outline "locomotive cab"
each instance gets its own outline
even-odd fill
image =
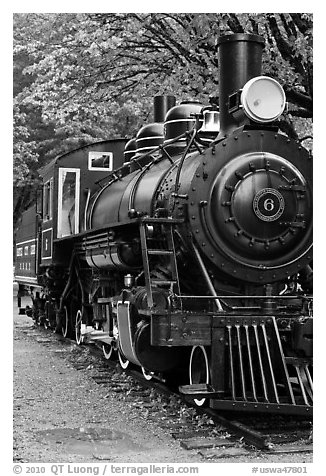
[[[121,166],[123,162],[123,152],[126,140],[122,139],[104,141],[88,145],[53,159],[49,164],[42,168],[39,172],[43,180],[43,209],[41,229],[41,265],[46,266],[59,260],[64,262],[64,258],[60,256],[61,251],[52,245],[54,241],[76,236],[85,230],[85,210],[90,197],[99,187],[98,182],[106,178],[111,171]]]
[[[99,187],[98,182],[104,179],[110,171],[122,165],[123,161],[123,151],[126,142],[125,138],[94,143],[80,148],[55,158],[48,164],[39,170],[43,183],[41,191],[37,198],[37,203],[24,212],[16,233],[16,243],[14,280],[19,284],[18,299],[27,291],[41,293],[44,286],[48,284],[48,278],[57,276],[57,270],[62,269],[66,264],[66,255],[72,251],[74,237],[85,230],[85,211],[90,195]],[[63,239],[62,247],[56,244]]]

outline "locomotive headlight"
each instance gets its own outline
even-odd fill
[[[260,76],[253,78],[246,83],[241,93],[241,103],[246,114],[249,118],[256,122],[265,123],[274,121],[283,113],[286,103],[286,99],[284,91],[281,85],[275,80],[271,78],[263,76]]]

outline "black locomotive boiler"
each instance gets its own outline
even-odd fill
[[[191,101],[176,105],[174,96],[156,96],[154,103],[154,123],[145,125],[129,143],[119,139],[90,145],[56,159],[40,171],[44,183],[42,208],[36,205],[24,213],[17,239],[16,279],[19,283],[19,300],[24,288],[29,288],[33,305],[27,311],[38,322],[74,337],[78,344],[100,342],[107,359],[117,354],[122,368],[131,364],[142,367],[145,377],[178,375],[181,391],[199,405],[208,404],[211,408],[309,415],[312,411],[312,158],[310,152],[279,130],[277,121],[285,108],[285,94],[279,83],[261,74],[261,60],[264,40],[257,35],[237,34],[219,37],[219,107]]]

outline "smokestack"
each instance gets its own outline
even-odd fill
[[[232,35],[221,36],[218,40],[219,56],[219,98],[220,120],[221,133],[225,134],[231,129],[239,126],[239,120],[234,117],[229,111],[229,96],[242,88],[252,78],[261,75],[262,52],[264,47],[265,41],[261,36],[250,34],[236,34]]]
[[[154,99],[154,122],[163,123],[164,123],[165,118],[166,114],[171,108],[175,106],[176,102],[176,100],[175,96],[171,95],[164,95],[160,96],[155,96]]]

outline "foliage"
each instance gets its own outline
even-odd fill
[[[165,93],[175,94],[179,100],[194,98],[207,103],[210,95],[218,93],[217,36],[234,32],[255,32],[265,37],[266,45],[263,61],[263,72],[277,79],[284,85],[290,105],[289,112],[284,118],[283,127],[294,137],[301,134],[301,125],[305,128],[304,135],[310,135],[312,112],[312,14],[285,14],[149,13],[144,14],[128,13],[88,14],[84,13],[40,14],[14,14],[14,185],[34,183],[37,177],[36,170],[58,154],[89,142],[121,136],[133,136],[142,124],[151,120],[153,95]]]

